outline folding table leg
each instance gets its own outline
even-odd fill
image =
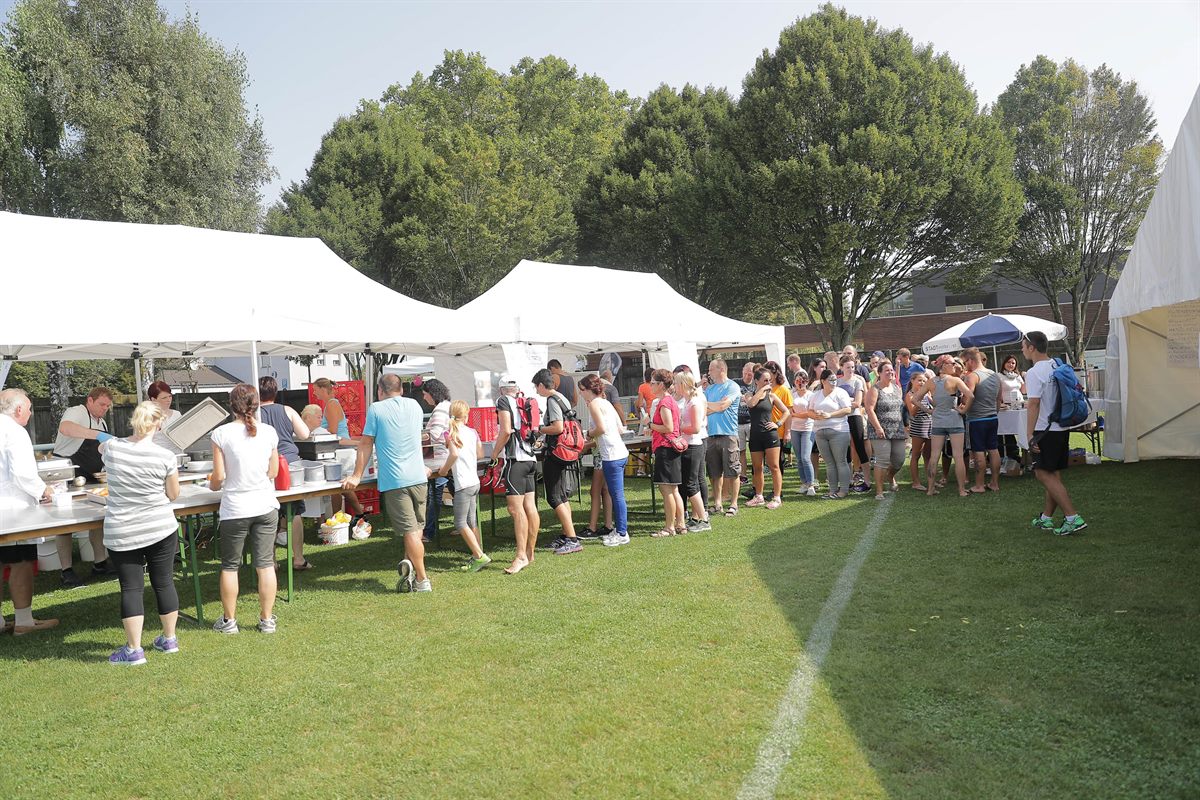
[[[196,619],[198,624],[204,625],[199,572],[196,541],[196,533],[192,518],[187,518],[185,525],[188,541],[188,548],[190,556],[194,594],[196,605]]]
[[[292,533],[291,528],[294,517],[294,510],[293,503],[289,502],[284,504],[286,518],[287,534],[286,539],[287,591],[285,602],[292,603],[294,584],[293,553]]]

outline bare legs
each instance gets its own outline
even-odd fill
[[[767,468],[771,469],[772,477],[773,497],[780,498],[782,494],[783,476],[780,461],[781,447],[773,447],[765,451],[765,457]],[[763,480],[760,476],[760,488]]]
[[[516,554],[510,566],[504,570],[508,574],[516,574],[534,561],[537,538],[540,527],[540,519],[536,506],[536,497],[534,492],[519,496],[515,495],[506,496],[506,504],[513,522],[516,541]]]
[[[1046,493],[1043,513],[1048,517],[1052,517],[1057,509],[1061,508],[1068,517],[1076,514],[1076,510],[1070,498],[1065,486],[1062,482],[1060,472],[1035,469],[1035,474],[1044,487]]]
[[[925,461],[927,473],[929,470],[929,440],[915,435],[911,437],[910,478],[913,490],[925,490],[925,486],[921,485],[920,477],[919,463],[923,455]]]
[[[260,609],[260,619],[266,620],[270,619],[277,594],[277,582],[275,569],[272,567],[256,569]],[[236,603],[239,591],[238,571],[234,570],[221,570],[219,580],[219,589],[224,619],[229,620],[236,620]],[[167,627],[164,616],[164,635],[172,635],[166,633]],[[175,620],[171,620],[171,628],[173,633]],[[131,641],[131,647],[138,647]],[[139,619],[139,638],[141,624]],[[126,631],[128,637],[129,631],[127,625]]]

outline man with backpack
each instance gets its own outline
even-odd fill
[[[516,542],[516,555],[505,573],[516,574],[533,562],[540,520],[536,505],[536,463],[534,453],[534,440],[539,419],[536,400],[522,396],[517,383],[509,374],[500,377],[496,407],[498,420],[497,435],[493,447],[493,458],[504,458],[502,476],[506,489],[506,504],[513,523]]]
[[[1032,331],[1023,337],[1021,344],[1023,356],[1034,364],[1026,374],[1028,426],[1030,433],[1030,450],[1036,475],[1045,488],[1045,500],[1043,512],[1031,522],[1032,527],[1053,532],[1058,535],[1069,535],[1084,530],[1088,525],[1074,507],[1060,474],[1068,466],[1069,446],[1069,430],[1059,422],[1061,388],[1055,375],[1056,362],[1047,355],[1048,341],[1044,333]],[[1056,527],[1053,520],[1054,513],[1060,507],[1066,515],[1063,524]]]
[[[537,431],[546,437],[544,449],[543,474],[547,503],[555,513],[562,527],[562,534],[553,541],[551,547],[556,556],[580,552],[583,546],[574,529],[570,497],[576,490],[576,469],[579,450],[559,448],[559,438],[571,438],[566,428],[574,422],[574,431],[578,433],[578,424],[574,419],[574,412],[565,397],[554,389],[555,374],[549,369],[540,369],[532,378],[537,394],[546,400],[546,410],[545,417]]]

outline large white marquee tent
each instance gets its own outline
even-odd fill
[[[460,318],[458,343],[444,343],[434,349],[435,372],[455,396],[475,397],[477,403],[487,402],[492,374],[507,372],[524,385],[549,358],[558,358],[568,370],[574,357],[603,352],[647,351],[651,367],[669,368],[686,363],[699,375],[698,349],[765,349],[768,358],[784,363],[784,327],[743,322],[724,317],[679,295],[658,274],[523,260],[492,288],[454,313]],[[472,337],[482,324],[490,333],[490,340]]]
[[[1200,93],[1198,89],[1182,125],[1156,191],[1109,305],[1110,325],[1106,362],[1106,424],[1105,455],[1127,461],[1175,457],[1200,457]]]
[[[173,225],[150,225],[50,218],[0,212],[0,261],[7,284],[0,322],[0,359],[39,360],[197,356],[293,355],[321,352],[402,352],[420,343],[432,343],[459,323],[450,310],[422,303],[385,288],[340,259],[321,240],[229,232]]]

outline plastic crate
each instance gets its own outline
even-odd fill
[[[367,405],[365,391],[365,384],[361,381],[352,381],[334,382],[334,397],[338,399],[347,418],[348,422],[355,419],[365,420]],[[314,387],[310,384],[308,388],[309,403],[324,406],[315,397]],[[361,434],[361,421],[359,430]]]
[[[498,432],[498,421],[495,407],[478,407],[469,409],[468,418],[468,425],[478,433],[481,441],[491,442],[496,439]]]
[[[381,506],[380,494],[377,489],[373,487],[368,487],[356,490],[355,494],[363,508],[363,512],[372,515],[380,514]]]

